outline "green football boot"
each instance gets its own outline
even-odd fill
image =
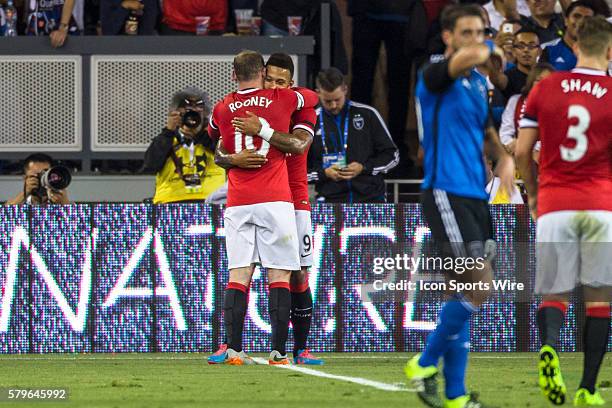
[[[575,396],[574,402],[574,406],[580,407],[597,406],[602,406],[606,404],[600,393],[596,389],[594,394],[591,394],[587,389],[579,388]]]
[[[538,365],[539,371],[539,384],[543,395],[554,405],[561,405],[565,402],[567,390],[561,374],[559,358],[554,348],[548,345],[544,345],[540,350],[539,355],[539,361]]]
[[[443,408],[443,404],[438,392],[438,384],[437,380],[438,370],[436,366],[420,367],[419,362],[421,352],[409,360],[404,368],[404,371],[409,382],[411,384],[417,389],[417,394],[423,403],[432,408]]]

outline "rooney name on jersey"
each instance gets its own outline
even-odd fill
[[[268,108],[273,101],[265,97],[261,96],[255,96],[243,101],[237,101],[229,104],[228,106],[231,112],[235,112],[238,109],[245,107],[254,107],[256,106],[261,107]]]

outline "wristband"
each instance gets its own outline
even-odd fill
[[[274,129],[271,128],[267,122],[268,121],[263,121],[260,117],[260,122],[262,126],[259,135],[261,138],[269,142],[274,133]]]
[[[486,40],[485,39],[484,44],[489,48],[491,56],[494,52],[495,48],[495,43],[491,40]]]

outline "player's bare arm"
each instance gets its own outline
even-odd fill
[[[272,136],[269,140],[270,144],[285,153],[299,154],[303,154],[310,145],[312,141],[312,135],[307,131],[300,129],[296,129],[291,133],[285,133],[274,130]],[[259,117],[251,112],[247,111],[247,116],[243,118],[234,118],[231,123],[235,128],[248,135],[260,135],[263,125]]]
[[[532,155],[533,148],[539,138],[539,132],[538,128],[520,128],[515,152],[515,156],[518,168],[528,194],[528,199],[529,205],[533,218],[536,219],[537,215],[537,201],[538,187],[536,175],[537,171]]]
[[[247,111],[247,117],[241,118],[234,118],[232,121],[232,125],[242,132],[242,133],[247,135],[254,136],[258,135],[262,128],[262,125],[260,121],[258,116],[251,113]]]
[[[511,195],[514,189],[514,176],[515,168],[513,159],[507,152],[501,142],[495,127],[489,126],[485,131],[485,154],[490,158],[497,162],[495,172],[500,179],[501,183],[500,188],[504,189],[508,195]]]
[[[299,154],[303,154],[311,144],[313,139],[312,135],[307,131],[300,129],[296,129],[290,134],[275,131],[269,142],[278,149],[286,153]]]
[[[259,168],[268,161],[266,158],[256,153],[256,149],[246,149],[234,154],[228,153],[223,147],[219,140],[215,153],[215,163],[221,167],[227,170],[234,167],[249,169]]]
[[[235,166],[231,163],[231,157],[232,155],[223,149],[220,138],[216,146],[214,160],[217,165],[227,170]]]

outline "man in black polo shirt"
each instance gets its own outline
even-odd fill
[[[536,33],[523,28],[515,35],[513,43],[513,51],[516,61],[516,66],[506,70],[505,72],[497,71],[489,72],[490,80],[503,94],[506,98],[510,98],[512,95],[519,94],[526,83],[527,76],[531,69],[537,62],[538,58],[541,53],[540,42]]]
[[[556,0],[526,0],[531,13],[531,17],[521,16],[521,24],[523,28],[536,32],[539,38],[542,43],[551,41],[563,36],[565,28],[564,20],[562,15],[554,12]]]

